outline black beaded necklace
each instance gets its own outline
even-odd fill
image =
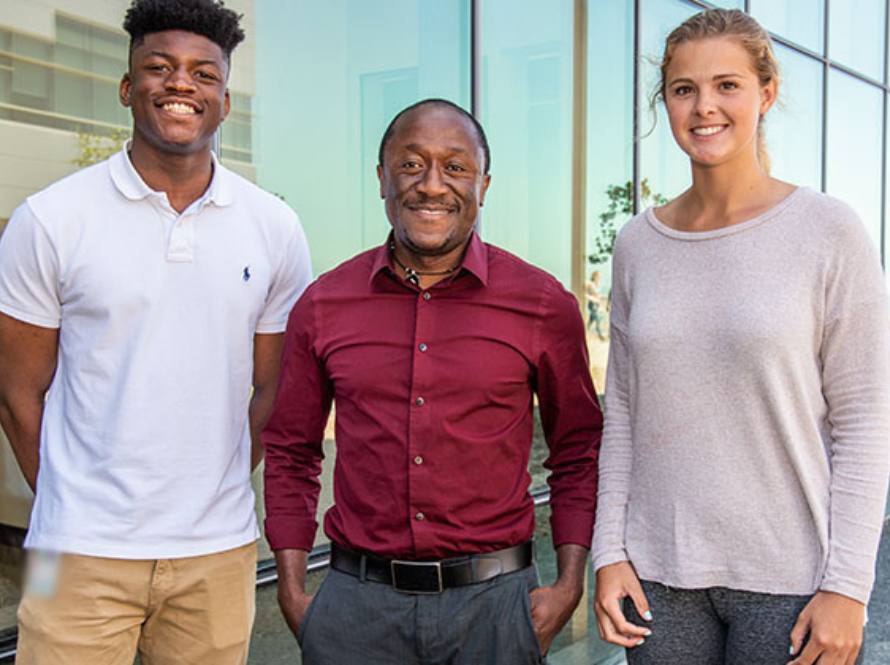
[[[395,247],[395,243],[391,241],[389,248],[394,262],[404,271],[406,280],[420,288],[420,276],[442,276],[452,274],[459,266],[459,264],[445,270],[439,271],[420,271],[407,266],[399,260],[396,254]]]

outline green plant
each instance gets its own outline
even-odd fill
[[[128,130],[122,129],[114,129],[107,135],[100,135],[87,132],[78,132],[77,138],[79,151],[77,157],[71,161],[79,167],[85,167],[106,159],[120,150],[130,135]]]
[[[618,229],[616,225],[616,220],[620,215],[623,220],[633,213],[633,182],[629,181],[622,185],[612,185],[605,190],[609,201],[606,210],[599,215],[599,225],[598,232],[594,240],[594,251],[587,257],[590,263],[596,265],[606,263],[612,255],[614,244]],[[640,200],[645,205],[664,205],[668,200],[662,195],[652,191],[647,178],[643,178],[640,184]]]

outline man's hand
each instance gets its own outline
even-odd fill
[[[533,590],[530,594],[532,623],[541,648],[542,655],[548,652],[553,640],[569,619],[577,606],[583,594],[584,573],[587,561],[588,549],[579,545],[566,543],[556,548],[557,558],[558,580],[551,586],[543,587]]]
[[[295,549],[284,549],[275,551],[276,562],[279,578],[277,587],[278,602],[286,623],[295,637],[299,637],[299,627],[310,604],[313,596],[305,593],[305,581],[307,572],[308,552]]]
[[[294,585],[284,585],[279,582],[277,595],[280,609],[288,626],[295,637],[299,637],[299,627],[314,596],[306,593],[300,589],[294,588]]]
[[[600,568],[596,574],[596,595],[594,605],[601,639],[628,648],[642,644],[645,638],[652,633],[648,628],[634,625],[625,619],[622,609],[622,602],[625,597],[631,598],[640,616],[647,620],[651,620],[650,608],[635,571],[628,561],[622,561]]]
[[[801,654],[788,665],[811,665],[818,662],[819,665],[853,665],[856,659],[862,644],[865,606],[858,601],[843,595],[826,591],[821,591],[816,593],[800,614],[791,634],[791,655]],[[799,651],[808,633],[809,638],[802,652]]]
[[[554,638],[568,621],[583,596],[582,590],[557,583],[551,586],[536,588],[530,594],[532,623],[543,654],[547,653]]]

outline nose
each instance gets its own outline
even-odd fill
[[[715,99],[713,94],[709,90],[703,89],[699,89],[696,95],[695,106],[695,112],[700,116],[705,117],[713,113],[716,109]]]
[[[433,198],[447,193],[447,188],[441,171],[441,167],[433,162],[424,172],[416,187],[417,191],[428,197]]]
[[[177,67],[171,71],[165,82],[165,86],[169,89],[178,92],[187,92],[195,90],[195,84],[188,72],[184,67]]]

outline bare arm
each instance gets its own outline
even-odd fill
[[[44,406],[44,396],[52,381],[57,364],[58,344],[58,329],[40,327],[25,323],[0,313],[0,423],[9,440],[18,463],[29,486],[35,491],[39,462],[39,438]]]
[[[305,593],[305,586],[308,562],[308,552],[297,549],[282,549],[275,552],[278,575],[278,601],[283,615],[292,633],[297,636],[300,623],[313,597]]]
[[[572,615],[582,597],[588,549],[580,545],[569,543],[556,547],[558,575],[556,582],[551,586],[535,589],[531,594],[532,619],[543,654],[548,651],[553,640]]]
[[[284,333],[276,334],[256,334],[254,338],[254,359],[253,392],[249,408],[249,419],[251,438],[251,468],[255,469],[263,458],[263,448],[260,435],[273,410],[280,371]]]

